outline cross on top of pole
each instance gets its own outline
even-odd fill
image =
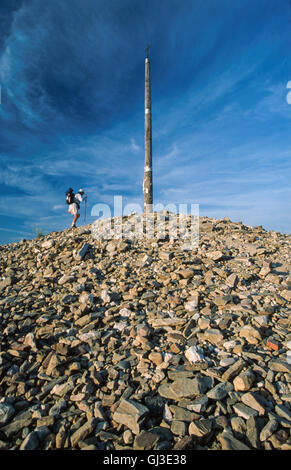
[[[149,58],[149,48],[152,46],[148,45],[147,46],[145,50],[146,54],[146,58]]]

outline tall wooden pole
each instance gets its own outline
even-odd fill
[[[151,117],[151,94],[150,71],[150,64],[149,60],[148,51],[150,46],[147,46],[146,50],[145,67],[145,156],[144,179],[143,189],[144,195],[144,212],[153,212],[153,198],[152,175],[152,140]]]

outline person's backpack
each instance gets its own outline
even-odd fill
[[[75,196],[72,188],[69,188],[66,193],[66,203],[70,205],[70,204],[74,203]]]

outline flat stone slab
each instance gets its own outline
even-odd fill
[[[201,420],[193,421],[189,426],[189,434],[198,437],[204,437],[209,435],[211,431],[212,427],[211,421],[207,419],[203,419]]]
[[[200,394],[205,392],[207,388],[206,378],[195,377],[194,379],[190,379],[186,378],[182,379],[178,379],[171,384],[170,387],[171,391],[178,397],[193,397]]]
[[[218,439],[220,442],[222,446],[222,450],[251,450],[251,448],[246,445],[242,442],[234,437],[232,433],[226,431],[218,435]]]
[[[291,372],[291,364],[290,364],[286,361],[279,359],[274,359],[268,362],[268,366],[271,370],[279,372]]]
[[[245,405],[244,403],[238,403],[233,405],[233,408],[237,415],[247,420],[252,416],[256,416],[258,415],[258,411]]]
[[[154,328],[168,327],[172,326],[172,327],[184,325],[186,321],[186,319],[184,318],[154,318],[156,319],[149,318],[148,321],[150,325]]]
[[[177,401],[180,399],[178,395],[175,393],[174,392],[171,387],[172,384],[168,383],[163,383],[165,384],[160,385],[158,389],[158,391],[159,395],[165,398],[170,399]]]
[[[257,393],[248,392],[248,393],[243,393],[241,399],[244,404],[255,410],[262,416],[265,414],[265,408],[261,402],[260,399],[260,395]]]
[[[130,429],[131,429],[134,434],[139,434],[140,430],[139,423],[143,417],[149,413],[149,409],[145,406],[135,401],[122,399],[119,406],[113,415],[113,418],[117,423],[126,425]]]
[[[4,425],[14,416],[15,412],[14,408],[11,404],[3,402],[1,403],[0,404],[0,426],[2,426]]]
[[[214,400],[221,400],[227,396],[229,392],[233,390],[233,385],[229,382],[223,382],[225,383],[220,383],[213,388],[207,392],[207,397]]]
[[[135,450],[151,450],[159,439],[159,435],[143,430],[135,437],[133,448]]]

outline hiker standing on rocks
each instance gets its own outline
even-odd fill
[[[73,189],[71,188],[70,187],[66,193],[66,201],[69,205],[68,212],[75,216],[71,225],[71,229],[76,227],[76,222],[79,218],[80,216],[79,211],[80,207],[80,203],[87,200],[87,195],[84,195],[84,190],[80,189],[77,194],[74,194]]]

